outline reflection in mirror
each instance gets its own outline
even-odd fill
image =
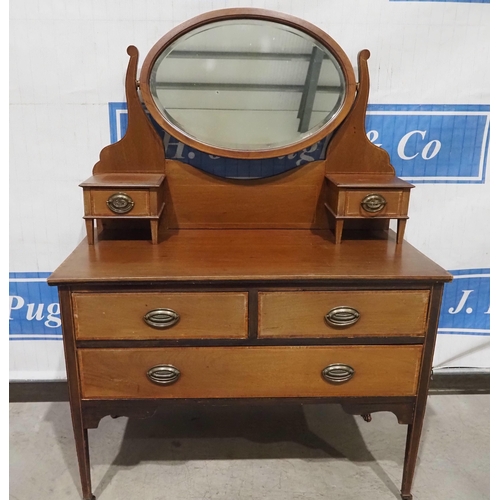
[[[150,88],[156,106],[165,119],[181,131],[196,140],[219,148],[251,150],[265,150],[294,144],[314,134],[339,113],[345,98],[345,79],[339,64],[333,54],[310,36],[290,27],[269,21],[239,20],[223,21],[205,25],[182,36],[164,50],[155,62],[151,75]]]

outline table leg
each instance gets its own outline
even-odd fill
[[[341,243],[342,235],[343,231],[344,221],[343,219],[336,219],[335,222],[335,241],[336,245]]]
[[[73,419],[73,424],[79,469],[82,488],[83,500],[95,500],[95,496],[92,494],[91,485],[91,477],[90,462],[88,440],[88,430],[79,425],[75,424],[75,419]]]
[[[157,220],[150,220],[151,235],[152,239],[152,244],[158,244],[158,231],[159,221]]]
[[[81,398],[76,347],[74,339],[71,294],[69,291],[59,287],[59,299],[61,310],[61,318],[63,330],[63,343],[64,347],[70,406],[73,429],[82,488],[83,500],[96,500],[91,489],[91,475],[89,451],[88,436],[88,432],[84,424],[81,402]]]
[[[419,446],[422,432],[430,382],[436,337],[443,289],[443,285],[437,285],[432,288],[430,303],[431,304],[428,325],[428,331],[424,345],[424,354],[422,362],[420,379],[412,422],[408,426],[404,463],[401,491],[401,496],[403,500],[412,500],[411,489],[414,476]]]
[[[413,480],[420,437],[421,426],[420,424],[420,429],[415,428],[413,424],[408,425],[406,446],[404,464],[401,494],[402,500],[412,500],[412,496],[410,492]]]
[[[398,219],[397,224],[397,244],[401,244],[403,241],[407,219]]]
[[[93,245],[94,243],[94,220],[92,219],[85,219],[86,232],[87,236],[87,240],[89,245]]]

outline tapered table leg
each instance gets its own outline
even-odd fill
[[[343,219],[336,219],[335,222],[335,241],[336,245],[341,243],[342,235],[343,231],[344,221]]]
[[[397,244],[401,244],[403,242],[407,219],[398,219],[397,224]]]
[[[152,244],[158,244],[158,231],[159,221],[157,220],[151,220],[150,222],[151,234],[152,240]]]
[[[86,229],[87,239],[89,245],[93,245],[94,243],[94,220],[92,219],[86,219],[85,222]]]
[[[408,425],[407,437],[405,455],[403,473],[401,492],[402,500],[412,500],[411,490],[415,469],[418,450],[422,427],[423,421],[423,416],[418,422]]]
[[[73,331],[71,296],[70,292],[64,287],[59,287],[59,299],[61,307],[61,317],[63,329],[63,335],[69,398],[72,422],[82,488],[83,500],[96,500],[91,490],[91,476],[88,437],[88,433],[85,427],[82,413],[77,354]]]
[[[443,290],[443,285],[439,285],[434,287],[431,293],[428,331],[423,348],[424,352],[421,368],[420,382],[418,388],[412,422],[408,427],[403,472],[401,491],[401,496],[403,500],[412,500],[411,489],[414,476],[418,452],[423,426],[431,374],[440,308]]]
[[[83,500],[95,500],[95,496],[92,494],[91,485],[90,458],[89,456],[88,435],[87,429],[81,427],[77,428],[75,424],[75,419],[73,419],[74,425],[74,432],[80,476],[81,480]]]

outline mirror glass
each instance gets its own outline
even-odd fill
[[[225,149],[254,151],[269,150],[295,144],[317,132],[338,114],[344,104],[346,82],[338,61],[322,44],[305,33],[275,22],[260,20],[227,20],[204,25],[183,35],[163,50],[154,63],[149,84],[154,103],[165,120],[186,135],[207,145]]]

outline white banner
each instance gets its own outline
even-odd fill
[[[102,148],[123,136],[127,121],[123,81],[128,60],[126,49],[130,44],[139,48],[140,63],[159,38],[180,23],[206,11],[231,7],[259,7],[294,15],[315,24],[333,37],[347,54],[355,67],[358,51],[368,48],[371,85],[367,123],[368,138],[388,150],[398,175],[417,185],[412,191],[406,240],[455,275],[455,280],[447,286],[441,314],[434,366],[489,367],[489,98],[489,1],[319,0],[300,2],[293,0],[206,1],[162,0],[114,2],[65,0],[19,0],[10,4],[10,379],[65,379],[57,290],[46,285],[46,278],[84,237],[83,199],[79,183],[89,177]],[[177,158],[219,175],[252,175],[249,165],[231,160],[216,161],[177,142],[166,140],[166,156]],[[270,175],[316,159],[322,150],[321,143],[289,158],[266,160],[259,175]]]

